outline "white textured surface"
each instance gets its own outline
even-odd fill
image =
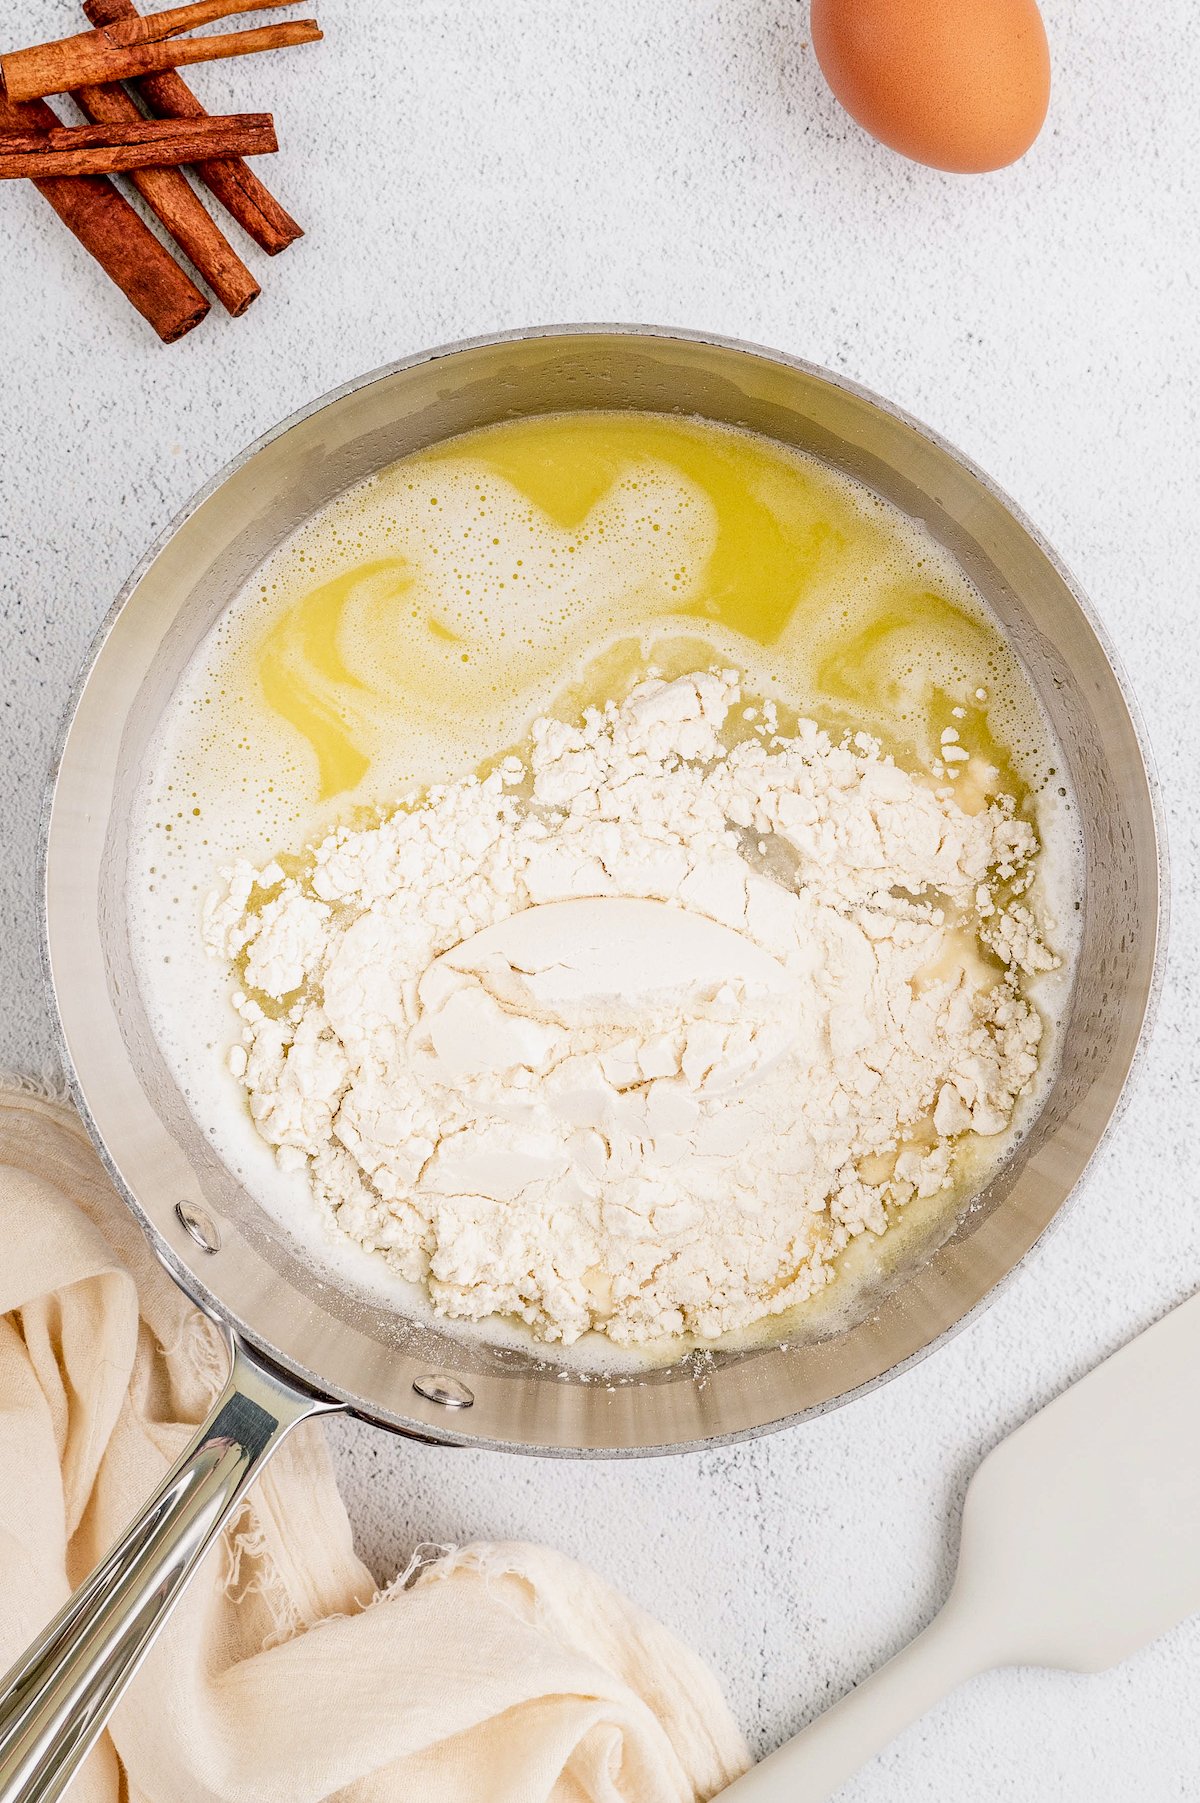
[[[74,668],[125,573],[195,487],[280,416],[340,381],[421,346],[494,328],[547,320],[630,318],[709,328],[801,353],[878,388],[950,436],[1007,486],[1074,567],[1114,636],[1148,717],[1165,784],[1177,883],[1171,973],[1156,1039],[1130,1108],[1070,1217],[1039,1258],[975,1328],[912,1374],[817,1425],[735,1450],[656,1463],[565,1465],[410,1447],[349,1422],[331,1430],[363,1547],[382,1574],[402,1564],[415,1540],[527,1534],[583,1556],[693,1640],[718,1667],[749,1733],[770,1745],[913,1634],[947,1585],[961,1487],[983,1450],[1041,1401],[1200,1282],[1200,1212],[1186,1133],[1197,1112],[1196,593],[1200,522],[1195,503],[1200,55],[1190,0],[1129,9],[1122,0],[1045,0],[1056,70],[1052,122],[1024,166],[989,178],[957,179],[905,165],[866,140],[829,101],[807,47],[806,9],[795,0],[408,0],[323,0],[324,46],[196,74],[213,108],[276,108],[285,149],[267,172],[310,236],[274,262],[250,252],[267,288],[242,322],[217,316],[173,349],[160,347],[27,187],[0,190],[0,688],[6,859],[0,876],[1,1066],[38,1071],[52,1044],[36,956],[34,846],[49,749]],[[843,1794],[858,1803],[955,1796],[962,1803],[1110,1803],[1200,1795],[1200,1623],[1188,1624],[1110,1676],[1085,1679],[1022,1670],[978,1678],[905,1736]],[[69,0],[11,0],[1,29],[6,46],[77,28]]]

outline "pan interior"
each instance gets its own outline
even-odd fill
[[[1137,739],[1118,681],[1079,604],[1051,559],[997,496],[956,458],[890,411],[806,368],[742,349],[662,336],[603,331],[501,340],[402,366],[338,396],[281,430],[203,497],[137,579],[112,623],[78,699],[51,813],[48,867],[49,956],[65,1033],[83,1100],[114,1167],[181,1282],[222,1310],[271,1359],[375,1419],[428,1434],[561,1452],[644,1451],[748,1434],[830,1405],[888,1374],[957,1324],[1023,1256],[1064,1200],[1108,1121],[1130,1063],[1152,984],[1158,902],[1154,815]],[[825,1334],[688,1358],[673,1366],[602,1380],[399,1315],[314,1267],[233,1178],[207,1142],[156,1048],[133,972],[123,888],[131,817],[147,746],[195,648],[256,567],[303,520],[357,481],[414,450],[500,419],[583,408],[671,411],[750,429],[820,457],[920,520],[960,563],[1002,624],[1060,738],[1084,825],[1088,880],[1077,985],[1057,1076],[1026,1139],[949,1236],[938,1230]],[[412,1388],[430,1370],[455,1374],[473,1391],[473,1407],[454,1416]],[[219,1228],[220,1250],[200,1253],[174,1212],[179,1201],[199,1203]],[[99,934],[71,931],[80,918],[97,922]]]

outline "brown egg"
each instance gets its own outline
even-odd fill
[[[1050,64],[1045,29],[1035,0],[811,0],[811,33],[816,56],[833,92],[849,113],[880,141],[916,161],[958,173],[994,170],[1015,161],[1031,146],[1045,120],[1050,92]]]

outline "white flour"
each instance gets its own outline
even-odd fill
[[[236,967],[243,1042],[230,1054],[259,1130],[286,1169],[307,1164],[313,1194],[337,1228],[428,1289],[436,1309],[456,1317],[519,1316],[543,1339],[572,1342],[590,1328],[632,1344],[686,1332],[710,1338],[784,1310],[819,1287],[853,1235],[885,1230],[888,1207],[948,1185],[959,1140],[1002,1134],[1037,1067],[1042,1024],[1023,984],[1054,964],[1026,898],[1037,841],[1009,803],[970,811],[971,757],[951,743],[942,788],[901,771],[865,735],[837,746],[809,720],[781,738],[769,703],[748,737],[728,745],[740,698],[736,676],[728,672],[641,683],[623,705],[589,712],[582,728],[539,720],[527,763],[511,757],[489,776],[438,787],[372,828],[333,833],[295,873],[240,864],[206,912],[209,948]]]

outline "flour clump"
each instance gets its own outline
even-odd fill
[[[243,1036],[229,1057],[259,1131],[284,1166],[306,1167],[313,1195],[333,1226],[427,1289],[437,1310],[458,1318],[519,1317],[542,1339],[570,1342],[592,1329],[628,1345],[686,1333],[708,1339],[780,1312],[819,1289],[853,1236],[885,1231],[891,1209],[952,1184],[958,1156],[973,1140],[1003,1134],[1037,1071],[1043,1024],[1027,986],[1053,964],[1030,893],[1038,842],[1007,797],[967,806],[968,762],[950,760],[960,785],[906,772],[863,733],[838,743],[809,719],[781,730],[772,703],[746,708],[734,672],[704,671],[669,682],[652,677],[577,723],[539,718],[527,749],[484,775],[430,789],[367,828],[336,830],[293,868],[236,866],[205,912],[208,947],[233,969]]]

